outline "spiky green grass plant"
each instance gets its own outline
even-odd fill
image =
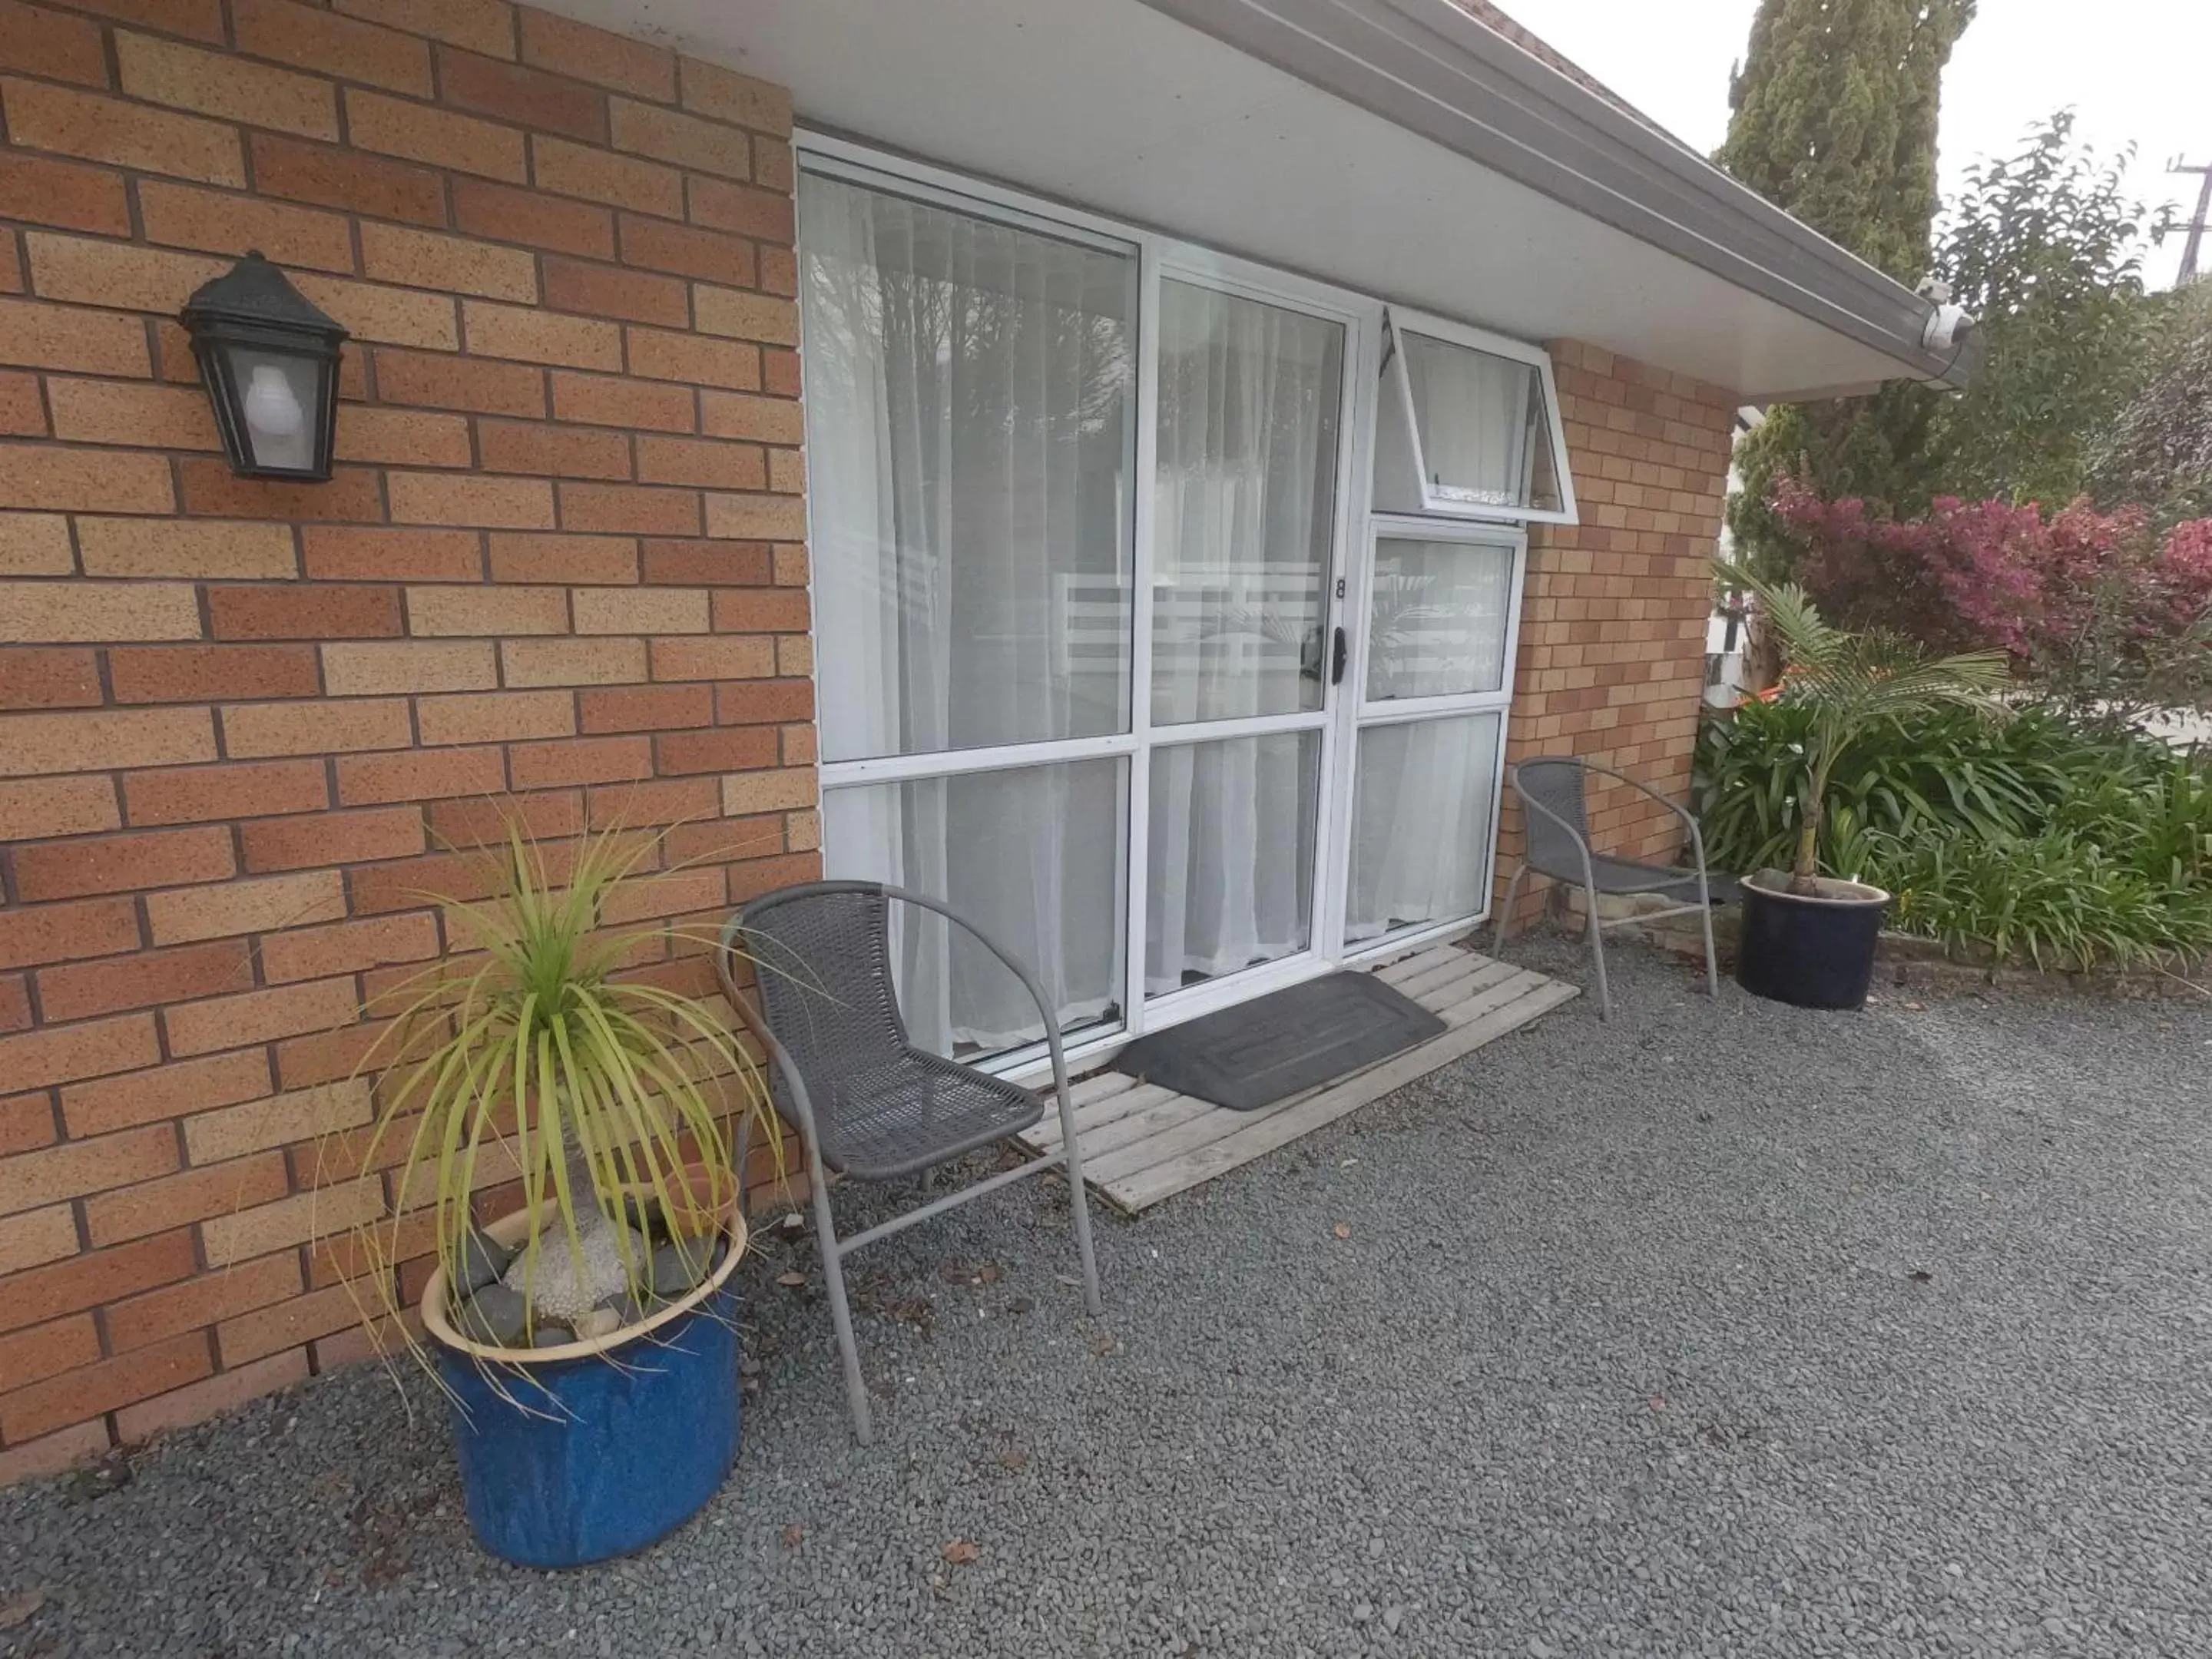
[[[520,1249],[532,1265],[545,1248],[565,1246],[582,1276],[580,1227],[594,1208],[615,1214],[633,1196],[671,1217],[719,1215],[735,1200],[738,1181],[726,1119],[750,1112],[778,1144],[767,1095],[756,1066],[708,1005],[620,972],[647,945],[686,936],[672,925],[608,926],[609,903],[634,884],[666,872],[650,867],[665,836],[606,830],[583,836],[557,878],[541,847],[510,820],[497,891],[477,902],[442,901],[458,951],[410,978],[366,1011],[392,1015],[356,1073],[385,1072],[358,1177],[374,1184],[389,1164],[398,1212],[356,1230],[383,1307],[362,1310],[372,1322],[399,1312],[393,1267],[404,1254],[402,1231],[428,1194],[437,1258],[453,1285],[474,1221],[472,1198],[481,1183],[519,1178],[530,1225]],[[633,1290],[650,1284],[650,1258],[617,1231],[625,1273]],[[714,1232],[677,1229],[679,1247],[712,1255]]]

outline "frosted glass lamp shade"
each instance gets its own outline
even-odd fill
[[[297,292],[283,274],[256,252],[192,295],[182,313],[228,459],[240,476],[317,481],[331,477],[337,410],[337,374],[345,330]]]

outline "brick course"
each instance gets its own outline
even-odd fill
[[[805,716],[805,600],[792,337],[789,98],[732,71],[495,0],[0,1],[0,1481],[40,1472],[197,1418],[366,1352],[316,1229],[348,1219],[353,1189],[311,1190],[321,1135],[337,1163],[369,1109],[367,1086],[345,1081],[374,1031],[351,1025],[362,997],[447,947],[446,921],[420,890],[481,890],[466,849],[499,827],[487,795],[512,790],[533,829],[722,817],[725,773],[747,776],[744,819],[683,843],[709,856],[647,890],[635,916],[717,915],[740,896],[817,869],[811,750],[781,765],[776,723]],[[312,486],[235,479],[222,459],[176,310],[192,286],[258,246],[349,329],[334,480]],[[657,969],[703,989],[696,961]]]
[[[1562,340],[1551,345],[1580,524],[1539,526],[1532,532],[1508,745],[1509,763],[1539,755],[1576,754],[1613,766],[1680,799],[1686,793],[1703,690],[1704,643],[1737,398],[1727,391],[1579,343]],[[1680,852],[1680,823],[1671,812],[1610,781],[1591,796],[1590,824],[1596,846],[1620,856],[1665,861]],[[1496,896],[1500,899],[1523,847],[1519,811],[1509,791],[1502,819]],[[1540,890],[1522,899],[1524,917],[1547,901]]]

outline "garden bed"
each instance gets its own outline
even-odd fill
[[[1898,895],[1889,918],[1914,945],[1887,948],[1888,961],[1960,965],[1975,971],[2166,982],[2178,966],[2212,957],[2212,774],[2205,757],[2124,732],[2079,724],[2035,707],[2000,720],[1948,709],[1887,722],[1856,742],[1828,782],[1820,845],[1822,873],[1869,881]],[[1799,831],[1796,775],[1811,715],[1786,697],[1776,703],[1752,702],[1707,722],[1698,751],[1696,796],[1710,865],[1717,871],[1787,866]]]
[[[1886,929],[1877,948],[1877,984],[1898,988],[1962,991],[1995,988],[2126,997],[2170,998],[2212,1003],[2212,952],[2197,952],[2165,963],[2103,962],[2086,970],[2071,968],[2039,969],[2030,963],[1996,961],[1985,946],[1960,950],[1929,939]],[[1695,915],[1677,915],[1644,923],[1631,923],[1610,930],[1611,936],[1647,943],[1703,964],[1704,939]],[[1732,965],[1740,921],[1737,908],[1728,905],[1715,911],[1713,936],[1723,965]],[[1609,920],[1664,908],[1668,901],[1631,896],[1601,900],[1601,914]]]

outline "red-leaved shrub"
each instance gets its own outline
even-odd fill
[[[2140,507],[2101,513],[2084,500],[2047,517],[2038,504],[1937,497],[1926,518],[1899,522],[1871,516],[1858,499],[1826,501],[1786,477],[1775,487],[1773,507],[1806,544],[1800,580],[1827,612],[1856,626],[1889,629],[1946,652],[1991,646],[2008,652],[2024,672],[2061,696],[2095,701],[2198,701],[2212,667],[2212,519],[2192,520],[2156,535]]]

